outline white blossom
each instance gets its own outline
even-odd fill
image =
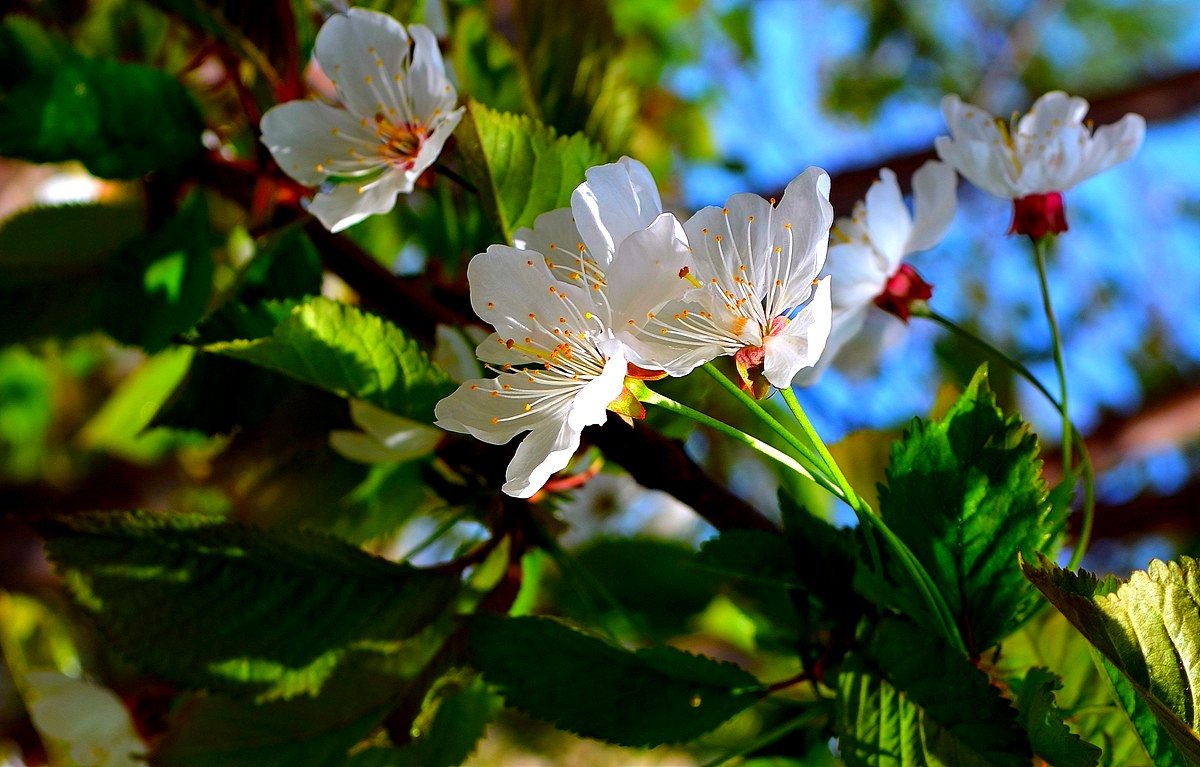
[[[1130,158],[1140,147],[1145,135],[1145,120],[1139,115],[1129,113],[1116,123],[1093,130],[1084,120],[1089,107],[1085,99],[1054,90],[1039,98],[1027,114],[1009,123],[974,105],[964,104],[957,95],[947,95],[942,102],[942,110],[952,135],[936,138],[937,154],[972,183],[991,194],[1016,200],[1030,195],[1064,192],[1084,180]]]
[[[144,764],[145,744],[136,733],[130,714],[116,695],[107,688],[51,671],[34,671],[27,675],[30,717],[38,731],[67,749],[73,762],[81,767],[136,767]]]
[[[939,161],[929,161],[912,176],[914,215],[905,204],[895,173],[889,169],[880,170],[880,178],[871,185],[865,199],[857,202],[851,216],[839,218],[834,224],[826,271],[831,279],[832,328],[825,353],[817,366],[801,376],[803,384],[814,384],[822,371],[832,363],[852,373],[866,372],[876,362],[881,351],[899,338],[908,315],[908,301],[928,298],[928,286],[904,261],[911,254],[930,249],[942,240],[956,213],[956,175],[953,169]]]
[[[262,140],[284,172],[302,184],[320,187],[308,210],[332,231],[339,231],[371,215],[390,212],[398,194],[411,192],[418,177],[433,164],[462,116],[462,109],[454,109],[458,96],[447,75],[435,35],[425,26],[413,24],[406,28],[388,14],[352,7],[347,13],[331,15],[316,38],[315,58],[335,86],[341,109],[313,99],[288,102],[269,109],[261,121]]]
[[[699,211],[683,227],[690,247],[677,274],[687,282],[683,296],[636,314],[637,302],[628,303],[626,311],[613,317],[638,365],[682,376],[715,357],[734,354],[745,385],[764,395],[763,380],[776,387],[789,387],[799,371],[815,364],[825,346],[831,319],[829,279],[817,279],[825,260],[832,210],[828,200],[829,178],[824,171],[811,167],[791,182],[778,204],[752,194],[734,194],[723,208],[711,207]]]
[[[485,442],[501,445],[528,430],[506,472],[505,494],[526,498],[536,493],[552,474],[564,468],[578,447],[583,427],[605,422],[607,406],[623,392],[626,364],[623,348],[601,322],[588,289],[557,280],[546,258],[539,253],[495,244],[471,260],[468,271],[473,309],[496,330],[476,349],[479,357],[500,372],[496,377],[469,380],[436,406],[437,425],[452,432],[468,433]]]

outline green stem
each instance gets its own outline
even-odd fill
[[[1034,240],[1034,253],[1044,310],[1051,333],[1053,348],[1053,355],[1060,386],[1062,426],[1062,462],[1064,475],[1069,475],[1072,464],[1071,422],[1069,416],[1068,394],[1060,330],[1052,307],[1046,270],[1046,256],[1052,239],[1048,236]]]
[[[848,503],[856,515],[861,525],[869,526],[882,536],[920,592],[933,619],[940,623],[943,635],[965,654],[967,650],[953,616],[944,598],[923,566],[906,544],[893,532],[882,519],[853,489],[796,398],[794,391],[790,387],[780,390],[786,403],[807,437],[812,442]],[[867,535],[867,540],[873,546],[873,538]]]
[[[674,400],[645,388],[639,397],[643,403],[657,406],[663,409],[693,420],[753,449],[770,458],[786,468],[820,484],[824,485],[820,479],[790,456],[774,447],[725,423]]]
[[[920,311],[914,311],[913,316],[927,318],[1000,360],[1029,383],[1054,407],[1065,417],[1065,408],[1049,390],[1024,364],[1001,351],[987,341],[933,310],[927,308]],[[1094,525],[1095,509],[1095,475],[1090,453],[1081,434],[1069,420],[1071,441],[1078,450],[1084,486],[1084,501],[1080,531],[1069,565],[1071,569],[1078,568],[1089,545]],[[1064,464],[1065,482],[1071,478],[1066,473]]]
[[[756,400],[720,371],[711,363],[707,363],[702,366],[703,370],[736,399],[753,415],[762,423],[779,436],[803,458],[819,470],[821,462],[809,446],[797,437],[792,431],[782,424]]]

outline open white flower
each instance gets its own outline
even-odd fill
[[[913,302],[928,300],[933,290],[904,259],[911,254],[935,247],[944,236],[956,212],[956,175],[953,169],[939,161],[929,161],[916,171],[912,179],[915,217],[905,204],[895,173],[885,168],[849,217],[840,218],[834,223],[826,273],[831,277],[832,328],[825,353],[816,367],[802,375],[803,384],[812,384],[830,363],[852,372],[864,372],[876,361],[881,350],[897,338]]]
[[[717,356],[734,355],[744,387],[763,397],[771,387],[789,387],[799,371],[815,364],[824,348],[830,329],[831,316],[829,279],[817,280],[824,262],[833,214],[828,198],[830,178],[819,168],[809,168],[789,184],[779,205],[750,193],[731,196],[724,208],[710,207],[697,212],[683,227],[691,247],[677,274],[687,282],[685,295],[639,314],[627,310],[614,316],[614,324],[621,329],[637,365],[660,369],[679,377]]]
[[[597,316],[596,306],[588,288],[559,281],[541,253],[494,244],[485,252],[474,257],[468,268],[472,305],[477,314],[497,330],[477,348],[478,357],[501,370],[496,378],[467,381],[435,407],[436,425],[453,432],[468,433],[485,442],[501,445],[528,430],[507,470],[504,493],[522,498],[534,495],[553,473],[565,468],[578,446],[583,428],[605,422],[608,405],[622,394],[627,365],[623,349]]]
[[[434,162],[462,116],[462,109],[454,109],[458,95],[447,77],[436,37],[423,25],[404,26],[387,14],[353,7],[346,13],[332,15],[318,33],[314,56],[333,83],[343,109],[315,100],[293,101],[270,108],[261,121],[262,140],[282,169],[300,183],[321,188],[308,209],[329,229],[337,232],[371,215],[390,212],[398,194],[411,192],[418,177]]]
[[[73,763],[85,767],[136,767],[144,764],[145,744],[137,734],[130,715],[118,697],[107,688],[51,671],[35,671],[27,674],[30,716],[37,730],[69,751]]]
[[[1139,148],[1145,136],[1145,120],[1140,115],[1127,114],[1118,122],[1095,130],[1083,120],[1089,108],[1087,100],[1055,90],[1040,97],[1027,114],[1009,123],[974,105],[964,104],[958,96],[947,95],[941,107],[952,136],[936,138],[937,154],[975,185],[989,193],[1016,201],[1012,232],[1027,234],[1035,238],[1067,230],[1060,194],[1090,177],[1130,158]]]

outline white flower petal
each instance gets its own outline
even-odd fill
[[[667,302],[681,298],[692,286],[680,273],[692,258],[683,228],[673,214],[663,213],[647,228],[633,233],[623,240],[606,274],[608,301],[613,329],[645,325],[648,313],[656,311]]]
[[[486,252],[475,256],[468,267],[472,306],[477,315],[494,327],[501,341],[512,340],[518,345],[546,350],[552,349],[564,341],[562,333],[567,330],[578,332],[596,329],[597,324],[579,316],[593,308],[592,298],[581,287],[558,280],[551,272],[543,254],[502,245],[491,245]],[[488,340],[480,346],[489,346]]]
[[[831,279],[832,305],[837,310],[842,311],[869,303],[883,291],[890,276],[883,268],[881,261],[869,243],[860,241],[834,244],[830,249],[826,270]]]
[[[1080,97],[1072,97],[1061,91],[1051,91],[1038,98],[1029,110],[1018,122],[1018,133],[1041,136],[1058,131],[1073,125],[1080,125],[1089,108],[1088,101]]]
[[[772,385],[778,388],[790,387],[800,371],[816,364],[825,348],[831,329],[832,313],[830,300],[830,279],[826,277],[820,281],[809,304],[779,333],[764,340],[764,365],[763,374]]]
[[[411,184],[404,179],[403,175],[393,170],[388,170],[381,177],[364,184],[348,182],[334,184],[328,191],[323,190],[316,195],[307,210],[332,232],[342,231],[371,215],[386,213],[393,210],[398,193],[411,191]]]
[[[832,317],[831,328],[825,349],[814,366],[801,370],[793,380],[793,386],[811,386],[817,383],[829,367],[836,364],[843,347],[854,339],[862,329],[869,315],[873,313],[883,314],[869,303],[865,303],[845,311],[834,310]]]
[[[1100,127],[1096,131],[1081,163],[1076,176],[1072,181],[1072,185],[1125,161],[1138,152],[1144,140],[1146,128],[1145,120],[1141,115],[1128,114],[1116,123]]]
[[[904,250],[908,254],[929,249],[940,243],[955,216],[957,201],[957,175],[951,166],[936,161],[927,161],[915,172],[912,179],[914,208],[915,212],[913,227]]]
[[[315,186],[331,174],[348,175],[368,172],[385,164],[377,151],[378,141],[372,131],[361,126],[360,121],[348,112],[314,100],[300,100],[274,106],[265,113],[260,123],[261,139],[279,165],[289,176],[303,184]]]
[[[431,357],[432,361],[447,373],[452,380],[459,382],[479,377],[483,374],[474,351],[474,346],[461,329],[438,323],[435,329],[435,346]]]
[[[584,384],[571,387],[558,385],[548,378],[530,376],[522,372],[504,373],[494,379],[477,379],[465,382],[453,393],[439,402],[435,407],[436,426],[449,431],[469,434],[489,444],[503,444],[525,431],[542,429],[566,421],[573,397]],[[526,404],[532,405],[529,410],[524,409]]]
[[[577,188],[572,195],[571,208],[583,241],[602,267],[606,267],[615,254],[620,243],[629,235],[650,225],[661,212],[661,201],[654,181],[647,168],[641,163],[628,157],[622,157],[618,162],[594,167],[586,170],[586,181]]]
[[[773,219],[777,213],[769,201],[755,194],[742,193],[730,196],[723,207],[708,206],[694,214],[685,226],[688,238],[708,262],[707,271],[725,282],[733,282],[739,277],[751,280],[755,285],[763,284],[772,265],[771,253],[774,246],[785,244],[783,237],[776,241],[772,226]]]
[[[523,439],[506,470],[506,481],[502,488],[503,492],[516,498],[528,498],[536,494],[552,475],[566,467],[579,446],[581,433],[564,421],[533,431]]]
[[[853,333],[848,335],[836,350],[827,349],[826,355],[834,354],[830,362],[846,375],[852,378],[863,378],[876,373],[883,353],[903,339],[908,329],[907,325],[892,314],[879,310],[874,307],[866,307],[863,313],[861,326]]]
[[[867,193],[865,202],[866,222],[871,241],[884,259],[884,271],[890,274],[898,267],[905,253],[904,249],[913,227],[912,217],[904,201],[895,173],[891,169],[885,168],[880,171],[880,178],[871,185]]]
[[[427,26],[412,23],[407,30],[413,41],[412,56],[406,80],[402,81],[411,100],[413,115],[419,121],[428,124],[454,107],[457,100],[457,93],[447,77],[443,60],[436,36]]]
[[[409,57],[409,37],[402,24],[388,14],[360,8],[351,8],[348,12],[332,15],[320,29],[316,40],[315,55],[322,69],[334,84],[340,101],[357,116],[371,119],[378,113],[394,119],[411,119],[409,102],[401,84]]]
[[[811,166],[789,183],[774,213],[772,223],[774,244],[782,250],[770,254],[772,261],[769,273],[782,282],[782,288],[776,293],[775,308],[768,307],[768,315],[778,314],[780,310],[790,309],[809,297],[812,282],[824,267],[833,215],[829,200],[830,178],[824,170]]]

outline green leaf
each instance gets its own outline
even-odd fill
[[[726,531],[702,544],[697,560],[702,566],[736,577],[794,587],[801,585],[794,554],[786,538],[781,535],[755,530],[735,530]]]
[[[516,38],[515,50],[533,112],[546,124],[565,134],[582,132],[614,154],[622,152],[631,134],[638,107],[638,93],[626,72],[620,43],[606,0],[576,0],[565,14],[556,0],[517,0],[513,4]]]
[[[1146,571],[1137,571],[1114,589],[1112,579],[1101,580],[1083,570],[1075,573],[1059,568],[1043,557],[1036,565],[1027,562],[1022,564],[1025,575],[1124,677],[1161,724],[1184,758],[1200,764],[1200,710],[1194,705],[1200,684],[1200,563],[1186,556],[1170,564],[1155,560]]]
[[[387,562],[329,538],[305,533],[265,533],[249,526],[186,515],[159,516],[136,512],[85,514],[48,520],[39,524],[50,554],[75,599],[89,612],[113,645],[138,666],[177,685],[263,699],[315,692],[347,657],[391,652],[441,614],[458,591],[455,577]]]
[[[1095,648],[1089,647],[1090,654],[1108,681],[1112,696],[1124,711],[1128,721],[1136,733],[1136,737],[1145,753],[1149,755],[1155,767],[1194,767],[1195,763],[1184,758],[1174,744],[1168,733],[1148,704],[1142,699],[1130,681],[1110,662],[1098,653]],[[1113,761],[1113,767],[1125,763]]]
[[[13,235],[0,240],[0,342],[19,342],[50,336],[66,337],[101,329],[123,343],[141,346],[152,353],[161,350],[177,335],[192,327],[206,308],[212,290],[213,264],[209,248],[210,231],[204,197],[196,192],[185,201],[180,211],[156,230],[125,239],[133,225],[120,219],[129,214],[125,205],[71,206],[37,211],[28,223],[16,219],[2,230]],[[99,231],[91,244],[80,244],[77,252],[68,252],[91,233],[90,229],[54,236],[49,234],[18,240],[31,227],[89,227]],[[103,233],[112,225],[114,234]]]
[[[851,656],[843,665],[837,679],[838,696],[835,722],[842,756],[848,767],[867,765],[871,767],[1028,767],[1032,758],[1029,745],[1016,724],[1016,714],[983,672],[931,633],[903,620],[889,619],[879,626],[862,656]]]
[[[41,477],[46,440],[54,420],[54,379],[45,362],[21,347],[11,347],[0,351],[0,469],[8,480],[33,481]]]
[[[164,348],[178,335],[191,328],[200,319],[211,297],[214,267],[209,246],[211,236],[207,208],[202,194],[195,192],[187,199],[181,209],[159,229],[134,239],[108,263],[99,285],[93,309],[97,325],[121,342],[141,346],[152,353]]]
[[[93,174],[106,178],[136,178],[153,171],[177,168],[201,150],[200,136],[205,126],[198,108],[184,87],[167,73],[144,65],[86,58],[76,53],[60,38],[48,34],[26,18],[10,17],[0,27],[0,155],[40,162],[81,161]]]
[[[1020,691],[1027,672],[1034,667],[1047,667],[1062,680],[1063,688],[1055,694],[1056,704],[1070,720],[1074,731],[1087,741],[1102,746],[1101,764],[1105,767],[1122,767],[1133,764],[1183,765],[1182,759],[1170,764],[1160,753],[1151,761],[1133,723],[1139,715],[1120,701],[1117,692],[1108,681],[1102,668],[1092,662],[1093,650],[1085,638],[1057,611],[1045,610],[1004,641],[998,670],[1000,678],[1015,690]],[[1157,723],[1114,668],[1113,673],[1125,684],[1128,698],[1142,708],[1142,719],[1160,733]],[[1167,749],[1173,750],[1164,732],[1161,738]]]
[[[915,554],[944,598],[971,653],[977,653],[995,644],[1024,621],[1038,603],[1037,595],[1022,578],[1016,560],[1017,553],[1053,552],[1066,519],[1048,502],[1048,490],[1041,473],[1037,438],[1017,416],[1006,417],[998,408],[986,381],[986,368],[981,368],[962,396],[942,419],[929,423],[917,420],[902,440],[894,445],[887,486],[881,489],[880,502],[882,518]],[[866,588],[933,629],[937,623],[925,619],[924,608],[916,591],[878,582]]]
[[[342,396],[363,399],[394,413],[417,420],[432,421],[433,405],[453,389],[453,384],[445,374],[430,362],[426,354],[397,327],[378,317],[351,306],[323,298],[316,298],[294,308],[268,338],[217,343],[203,347],[207,351],[256,364]]]
[[[261,704],[215,695],[199,695],[186,698],[173,710],[166,735],[156,745],[150,762],[159,767],[321,767],[346,763],[350,749],[371,734],[387,714],[403,680],[371,668],[349,668],[334,675],[317,696]]]
[[[402,748],[372,748],[357,754],[346,763],[345,767],[453,767],[466,761],[483,735],[487,725],[503,706],[501,700],[486,688],[481,679],[477,678],[449,694],[443,694],[431,723],[412,745]]]
[[[527,116],[498,112],[471,100],[458,135],[466,171],[480,192],[481,204],[510,242],[516,228],[532,226],[537,215],[568,205],[574,188],[585,180],[584,170],[605,161],[602,151],[580,134],[560,136],[552,129]]]
[[[455,21],[453,36],[454,42],[450,51],[461,94],[496,109],[513,112],[524,111],[525,103],[521,77],[514,52],[506,39],[494,30],[483,8],[467,7],[460,10]]]
[[[487,681],[499,687],[507,702],[564,730],[628,746],[649,746],[690,741],[714,728],[757,701],[763,687],[752,675],[733,665],[663,646],[627,651],[550,619],[529,617],[509,618],[480,614],[470,622],[470,652]]]
[[[122,381],[118,387],[103,405],[79,431],[79,442],[87,448],[103,450],[132,462],[149,462],[157,460],[180,439],[179,435],[157,429],[144,431],[155,413],[179,383],[191,362],[196,350],[189,347],[172,347],[152,357]]]
[[[1064,688],[1061,680],[1048,669],[1036,666],[1026,674],[1016,700],[1019,719],[1024,726],[1036,755],[1055,767],[1093,767],[1098,764],[1101,753],[1099,748],[1082,740],[1070,730],[1064,720],[1065,716],[1056,704],[1055,692]]]

